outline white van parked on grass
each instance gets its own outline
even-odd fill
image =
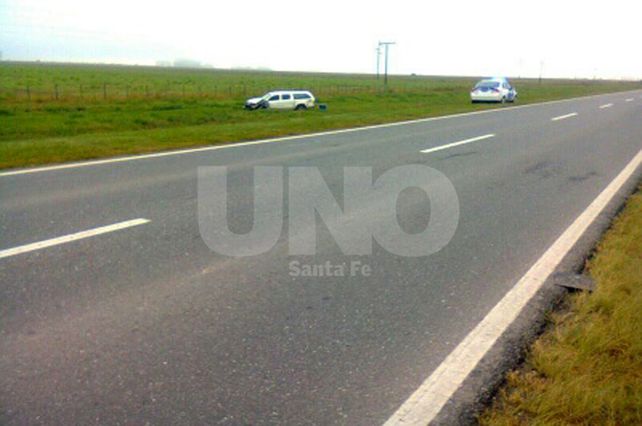
[[[270,92],[261,97],[253,98],[248,99],[245,104],[245,109],[253,110],[263,108],[294,110],[303,110],[315,107],[315,99],[312,93],[308,91],[298,90],[281,90]]]

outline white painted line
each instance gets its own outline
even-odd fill
[[[150,154],[144,154],[112,158],[101,160],[95,160],[25,169],[21,169],[4,172],[0,172],[0,177],[11,176],[87,167],[106,164],[118,163],[170,156],[180,155],[262,144],[310,138],[369,130],[442,120],[457,118],[476,115],[497,113],[554,104],[594,98],[604,96],[609,94],[599,94],[531,104],[506,107],[441,116],[411,120],[375,125],[313,133],[244,142],[230,143],[213,146],[206,146],[198,148],[168,151]]]
[[[565,119],[576,116],[578,116],[578,113],[576,112],[572,112],[574,113],[571,113],[555,117],[550,120],[553,121],[557,121]]]
[[[443,150],[457,146],[474,142],[495,137],[495,134],[489,134],[480,136],[460,141],[428,149],[421,150],[422,153],[430,153]]]
[[[545,282],[561,261],[620,189],[642,163],[642,151],[641,149],[619,174],[537,261],[530,269],[469,334],[459,344],[421,385],[386,422],[384,426],[401,425],[425,425],[433,421],[447,402],[497,340],[516,318]]]
[[[634,98],[629,98],[625,99],[625,102],[630,102],[634,101]]]
[[[602,105],[598,108],[602,109],[609,108],[613,106],[612,102],[607,104]]]
[[[130,227],[141,225],[151,221],[147,219],[140,218],[92,229],[80,232],[42,241],[0,251],[0,258],[4,258],[49,247],[66,243],[115,231]]]

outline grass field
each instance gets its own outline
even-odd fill
[[[494,407],[481,416],[481,425],[642,425],[642,191],[641,187],[600,244],[596,255],[588,265],[588,271],[596,281],[597,289],[593,294],[581,293],[570,298],[567,310],[553,315],[551,328],[534,344],[523,369],[509,373],[507,386],[502,390]]]
[[[0,64],[0,168],[11,168],[189,147],[303,133],[485,109],[493,106],[470,104],[467,93],[477,78],[391,76],[387,91],[372,75],[355,75],[159,68],[153,67],[6,63]],[[544,80],[541,85],[535,80],[515,79],[514,83],[519,92],[519,104],[640,88],[637,82],[570,80]],[[241,106],[247,97],[261,94],[276,88],[304,88],[312,90],[320,102],[328,104],[328,111],[281,112],[271,111],[244,111]]]

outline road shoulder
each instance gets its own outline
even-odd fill
[[[642,339],[639,331],[642,326],[642,193],[640,189],[628,201],[625,209],[617,218],[598,246],[595,254],[587,263],[584,273],[591,276],[596,284],[595,292],[576,292],[564,300],[563,308],[553,313],[546,331],[533,344],[522,367],[508,374],[506,384],[502,387],[492,406],[481,415],[480,422],[485,425],[523,424],[554,422],[558,423],[605,424],[642,424],[642,408],[640,404],[642,372],[642,359],[639,355]]]
[[[642,176],[642,170],[638,170],[618,192],[561,262],[555,271],[532,300],[528,303],[519,316],[493,346],[442,409],[432,423],[437,425],[464,424],[477,424],[479,413],[488,407],[504,382],[506,373],[522,365],[530,345],[545,329],[550,312],[559,308],[568,295],[569,290],[553,284],[554,278],[559,274],[580,273],[584,270],[587,260],[624,205],[629,196],[635,191]]]

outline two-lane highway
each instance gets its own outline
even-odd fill
[[[387,421],[614,178],[642,149],[642,93],[627,92],[302,137],[0,173],[0,423],[17,424],[272,424],[379,424]],[[198,222],[197,171],[199,166],[227,166],[230,228],[248,231],[252,224],[254,166],[316,167],[341,205],[344,167],[372,167],[374,178],[399,165],[425,164],[449,177],[458,195],[459,221],[454,237],[444,249],[428,257],[405,257],[392,254],[375,244],[372,256],[344,256],[325,226],[318,227],[316,256],[289,256],[288,238],[310,232],[287,222],[274,249],[254,257],[226,257],[212,252],[203,241]],[[399,223],[407,233],[421,232],[428,224],[431,203],[422,191],[406,190],[398,198]],[[336,265],[358,262],[369,267],[370,273],[307,277],[294,273],[292,265],[323,265],[327,262]],[[375,223],[381,220],[376,199],[359,207],[360,216]],[[283,210],[295,201],[286,195]]]

